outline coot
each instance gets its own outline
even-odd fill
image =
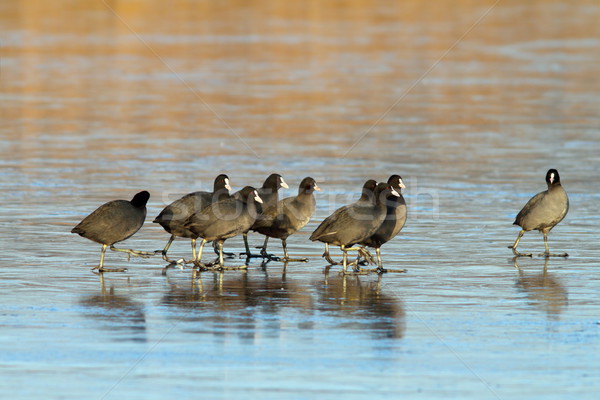
[[[388,185],[392,186],[399,196],[388,195],[386,201],[386,216],[382,223],[372,235],[358,244],[371,247],[376,248],[377,264],[378,262],[377,272],[386,272],[381,261],[380,249],[382,245],[386,243],[398,234],[405,224],[407,215],[407,210],[406,203],[400,191],[406,187],[399,175],[393,175],[387,180]]]
[[[354,203],[340,208],[324,220],[312,234],[309,239],[313,241],[318,240],[322,242],[339,246],[343,253],[343,272],[346,273],[347,261],[347,251],[352,250],[360,251],[361,247],[353,248],[351,246],[364,240],[372,235],[382,223],[386,215],[386,209],[385,198],[390,194],[397,196],[399,195],[391,186],[385,183],[379,183],[374,192],[374,202],[362,204],[358,204]]]
[[[531,253],[521,253],[517,251],[517,246],[524,233],[528,231],[535,230],[542,232],[545,246],[545,253],[539,254],[546,257],[553,256],[567,257],[568,253],[555,254],[551,254],[548,247],[547,236],[548,232],[561,221],[563,220],[567,213],[569,208],[569,202],[567,194],[561,185],[559,173],[556,169],[549,169],[545,178],[548,188],[547,190],[539,193],[530,199],[516,217],[513,224],[522,227],[516,240],[513,245],[509,247],[516,256],[531,256]]]
[[[368,179],[363,185],[361,195],[360,197],[354,204],[358,206],[363,205],[368,205],[374,203],[374,191],[377,185],[376,181],[372,179]],[[329,253],[329,244],[325,242],[325,251],[322,256],[332,265],[336,265],[339,263],[332,259]]]
[[[220,174],[215,178],[212,192],[200,191],[190,193],[173,202],[164,208],[159,215],[152,221],[161,225],[171,236],[163,251],[156,251],[162,254],[163,259],[170,261],[166,254],[175,237],[193,238],[194,234],[183,226],[191,214],[201,210],[214,202],[220,201],[229,198],[229,190],[231,190],[228,176],[224,174]],[[192,241],[192,250],[195,259],[195,245]]]
[[[278,192],[280,188],[289,188],[289,187],[280,174],[273,173],[265,180],[261,188],[257,190],[259,195],[263,201],[263,203],[259,205],[258,210],[259,214],[270,207],[276,205],[279,199]],[[252,254],[249,247],[247,237],[248,232],[244,232],[243,236],[246,252],[240,254],[249,257],[260,257],[265,254],[268,240],[268,236],[266,236],[264,243],[261,249],[261,254],[259,255]]]
[[[150,195],[148,191],[141,191],[135,195],[131,201],[125,200],[113,200],[102,205],[84,219],[70,231],[102,245],[100,262],[97,268],[100,272],[113,271],[124,271],[124,269],[104,269],[103,264],[106,247],[110,246],[110,250],[126,252],[135,256],[148,257],[150,253],[127,249],[115,248],[113,245],[130,237],[138,231],[143,225],[146,215],[146,205]]]
[[[197,257],[195,259],[195,264],[202,268],[207,268],[201,261],[203,248],[206,242],[212,241],[216,241],[219,248],[219,261],[217,265],[213,265],[212,268],[226,269],[223,259],[223,242],[227,239],[235,236],[247,231],[255,221],[257,216],[256,204],[262,201],[256,190],[252,186],[247,186],[228,199],[216,202],[193,214],[188,218],[184,226],[187,229],[192,233],[192,239],[194,249],[196,238],[202,238],[202,240]]]
[[[261,215],[259,215],[252,229],[268,237],[281,239],[284,253],[284,257],[280,260],[285,262],[292,261],[307,261],[306,258],[293,259],[288,256],[286,239],[291,235],[303,227],[308,223],[314,212],[316,207],[316,201],[313,194],[315,190],[320,191],[314,179],[310,177],[306,177],[300,183],[297,196],[289,197],[279,201],[275,205],[265,209]],[[266,249],[264,249],[264,255],[266,255]]]

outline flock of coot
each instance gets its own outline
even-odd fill
[[[248,186],[231,195],[228,175],[221,174],[215,178],[213,192],[200,191],[187,194],[164,208],[153,222],[159,224],[171,235],[164,249],[153,252],[117,248],[113,245],[130,237],[142,227],[146,217],[146,205],[151,195],[146,191],[138,192],[131,201],[116,200],[105,203],[85,218],[71,231],[102,245],[99,271],[120,271],[124,269],[106,269],[103,264],[106,248],[142,257],[159,254],[171,264],[185,262],[185,260],[173,261],[166,254],[175,237],[191,239],[192,253],[191,263],[200,270],[218,270],[246,268],[225,266],[223,244],[226,239],[243,234],[245,246],[244,256],[284,261],[308,261],[302,258],[291,258],[288,253],[286,239],[309,223],[316,207],[314,192],[320,190],[313,178],[307,177],[300,182],[297,195],[279,200],[279,189],[289,187],[279,173],[270,175],[259,190]],[[355,202],[338,209],[323,221],[310,236],[310,241],[319,241],[325,244],[324,258],[331,264],[338,264],[329,255],[329,245],[339,246],[343,253],[342,273],[386,272],[381,261],[380,248],[398,234],[405,224],[407,211],[401,191],[405,186],[400,175],[391,175],[385,184],[369,179],[364,183],[360,198]],[[544,256],[567,256],[567,253],[555,254],[549,253],[547,233],[564,218],[569,208],[568,198],[556,169],[550,169],[546,175],[547,190],[532,197],[518,214],[514,223],[522,228],[511,248],[515,256],[531,256],[531,253],[519,253],[516,247],[525,232],[535,230],[542,232],[545,246]],[[246,237],[250,231],[265,235],[265,240],[259,254],[252,254]],[[212,263],[202,263],[202,254],[206,242],[212,242],[219,259]],[[277,257],[266,252],[269,238],[281,239],[284,257]],[[354,261],[348,262],[347,251],[356,251],[358,255]],[[363,269],[360,265],[376,263],[378,267],[373,270]],[[366,248],[375,248],[376,262]],[[197,239],[201,240],[199,250],[195,251]],[[353,266],[352,272],[346,269],[349,265]]]

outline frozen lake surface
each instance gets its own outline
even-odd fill
[[[0,4],[0,19],[3,29],[1,91],[0,325],[0,398],[33,399],[296,398],[596,399],[600,391],[600,251],[598,247],[600,146],[599,118],[600,5],[595,1],[463,2],[340,3],[263,1],[251,4],[230,0],[222,2],[51,2],[13,1]],[[248,184],[259,186],[270,172],[280,172],[291,186],[280,195],[293,196],[302,177],[314,176],[320,187],[315,218],[287,242],[291,254],[310,258],[309,263],[250,262],[248,272],[203,273],[195,280],[189,268],[161,272],[165,264],[159,257],[127,260],[126,254],[107,252],[106,266],[129,268],[125,273],[94,274],[101,246],[70,233],[71,228],[102,203],[147,190],[151,193],[145,226],[122,246],[145,250],[161,249],[170,236],[151,221],[165,205],[187,192],[209,189],[216,174],[229,174],[234,191]],[[340,277],[338,266],[326,271],[322,245],[307,240],[315,226],[338,207],[355,200],[365,179],[385,180],[392,173],[403,175],[409,218],[401,234],[381,249],[386,267],[407,269],[407,273]],[[513,217],[532,195],[545,189],[544,176],[548,168],[557,168],[570,198],[570,213],[549,235],[550,250],[570,253],[568,259],[523,258],[516,265],[508,248],[518,236]],[[543,252],[542,235],[527,233],[518,249]],[[190,257],[189,241],[177,239],[170,250],[174,257]],[[241,237],[226,241],[226,250],[242,251]],[[281,254],[280,242],[272,239],[269,250]],[[262,237],[251,233],[250,244],[260,246]]]

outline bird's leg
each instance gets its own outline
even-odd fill
[[[240,256],[244,256],[247,258],[249,258],[253,256],[250,250],[248,242],[247,233],[248,232],[244,232],[243,235],[243,239],[245,248],[245,252],[239,254]]]
[[[263,257],[262,253],[260,254],[252,254],[248,243],[248,237],[247,239],[248,234],[246,231],[244,234],[243,232],[243,237],[245,248],[245,252],[239,254],[239,256],[244,256],[248,259],[249,258],[258,258]]]
[[[144,258],[148,258],[151,256],[155,255],[155,252],[148,252],[135,250],[131,249],[127,249],[117,248],[112,245],[111,244],[110,249],[112,251],[124,252],[134,256]]]
[[[246,269],[248,265],[237,266],[233,266],[231,267],[225,266],[223,256],[223,240],[220,240],[216,243],[218,243],[219,253],[219,259],[218,263],[214,264],[209,268],[212,270],[218,271],[229,270],[233,270]]]
[[[329,250],[329,244],[327,243],[325,243],[325,251],[322,256],[330,265],[338,265],[339,263],[333,260],[330,255]]]
[[[213,242],[213,249],[216,254],[220,256],[219,257],[221,256],[217,242]],[[224,253],[224,255],[228,258],[233,258],[237,256],[233,253]]]
[[[215,247],[218,248],[218,255],[219,253],[218,261],[211,266],[212,269],[222,268],[224,267],[223,252],[223,243],[222,239],[212,243],[217,246]]]
[[[191,240],[192,254],[193,255],[192,262],[194,262],[195,261],[197,257],[196,244],[196,238],[192,238]]]
[[[381,262],[380,253],[380,249],[376,249],[378,260],[378,267],[375,269],[362,269],[355,263],[348,264],[346,260],[344,263],[346,265],[354,265],[353,273],[356,274],[382,273],[387,272],[403,273],[407,271],[404,269],[383,269],[383,266]],[[364,248],[358,247],[354,247],[346,248],[345,246],[341,246],[342,250],[345,256],[347,251],[356,251],[360,252]],[[342,273],[345,274],[350,274],[344,269]]]
[[[368,271],[361,271],[357,263],[358,260],[351,263],[348,263],[347,256],[348,258],[347,252],[350,251],[356,251],[360,249],[358,248],[346,248],[345,245],[341,245],[340,247],[343,253],[343,257],[342,262],[343,268],[341,272],[341,274],[345,275],[350,274],[359,274],[368,273]],[[352,271],[353,272],[348,272],[346,268],[350,265],[354,267]]]
[[[516,250],[517,246],[521,238],[525,232],[525,231],[523,228],[519,233],[519,234],[517,238],[512,246],[508,246],[513,252],[514,255],[518,257],[526,256],[531,257],[532,257],[532,254],[530,253],[521,253]]]
[[[555,257],[568,257],[568,254],[566,253],[553,254],[549,252],[548,241],[547,236],[547,232],[544,231],[543,234],[544,241],[545,247],[545,252],[538,255],[542,256],[546,257],[546,258],[554,256]]]
[[[367,265],[376,263],[375,262],[375,260],[371,254],[366,248],[367,247],[363,247],[358,250],[359,255],[359,259],[361,255],[362,256],[364,260],[364,261]]]
[[[290,258],[288,255],[287,251],[287,247],[286,240],[284,239],[282,239],[282,244],[284,252],[284,257],[279,259],[279,261],[287,262],[294,261],[302,262],[306,262],[309,260],[306,258]]]
[[[105,244],[102,245],[101,256],[100,262],[98,268],[101,272],[103,269],[103,265],[105,253],[107,245]]]
[[[96,269],[100,272],[124,272],[128,270],[125,268],[120,268],[108,269],[103,267],[105,252],[108,245],[104,244],[102,246],[100,262],[98,266],[93,268],[92,271],[96,270]]]
[[[204,245],[205,247],[206,240],[204,239],[203,238],[199,248],[197,256],[194,260],[194,265],[200,269],[205,270],[207,269],[205,265],[201,263],[201,261]]]
[[[355,272],[361,272],[361,266],[365,265],[374,264],[375,260],[374,259],[367,249],[363,246],[364,247],[352,248],[346,250],[357,250],[356,259],[352,262],[348,264],[353,266]],[[361,257],[364,259],[361,261]]]
[[[342,272],[343,274],[347,274],[347,253],[344,247],[342,244],[341,249],[343,253],[343,257],[342,264],[343,268]]]
[[[383,267],[383,266],[380,253],[380,247],[377,247],[376,249],[377,265],[378,265],[377,269],[379,273],[387,272]]]
[[[154,254],[161,254],[163,259],[168,262],[173,262],[167,256],[167,252],[169,248],[173,241],[174,241],[175,237],[176,236],[172,235],[171,236],[168,242],[163,250],[158,250],[154,251]]]
[[[271,254],[267,253],[267,248],[269,237],[265,235],[265,240],[263,244],[263,246],[259,247],[261,249],[260,252],[261,257],[268,259],[270,261],[278,261],[281,259],[273,254]]]
[[[376,253],[378,266],[376,270],[376,272],[380,274],[385,273],[405,273],[407,269],[391,269],[383,268],[383,264],[381,259],[380,248],[376,248]]]

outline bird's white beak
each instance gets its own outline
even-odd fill
[[[280,178],[280,186],[287,189],[288,188],[289,188],[288,184],[285,182],[283,178]]]
[[[254,200],[257,202],[262,204],[263,202],[263,201],[256,190],[254,192]]]

